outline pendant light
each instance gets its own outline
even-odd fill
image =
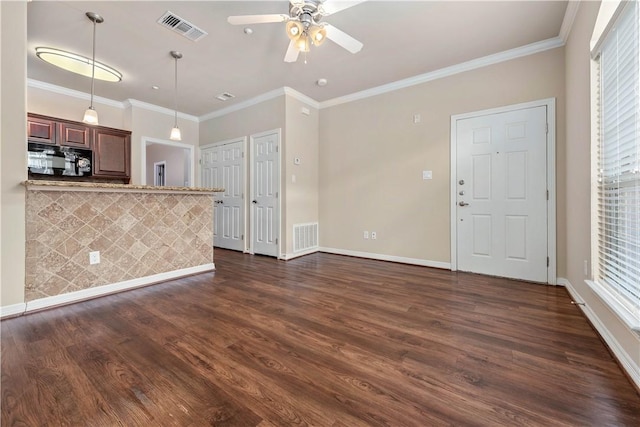
[[[180,141],[181,139],[181,133],[177,123],[178,101],[177,103],[178,97],[178,70],[177,66],[178,62],[178,59],[182,58],[182,54],[177,51],[171,51],[170,54],[174,58],[175,62],[175,92],[174,96],[175,118],[174,126],[171,130],[170,138],[171,140]]]
[[[87,12],[86,15],[93,23],[93,45],[92,64],[91,87],[91,97],[90,104],[89,108],[85,111],[84,116],[83,122],[88,124],[97,125],[98,123],[98,116],[93,106],[94,93],[95,73],[95,56],[96,24],[104,22],[104,20],[101,16],[96,13],[92,12]]]

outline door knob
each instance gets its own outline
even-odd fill
[[[465,183],[465,181],[464,180],[460,180],[459,183],[459,185],[464,185]]]
[[[258,203],[257,200],[253,200],[252,202],[253,204],[257,204]]]
[[[464,207],[464,206],[468,206],[470,204],[463,201],[460,201],[459,204],[459,206]]]

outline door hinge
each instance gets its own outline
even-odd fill
[[[545,129],[545,133],[548,134],[549,130],[548,122],[547,124],[546,122]]]
[[[241,239],[243,242],[244,238],[244,235],[241,235]]]
[[[276,145],[275,147],[275,151],[278,152],[279,152],[279,146]]]
[[[277,246],[278,242],[278,238],[275,239],[275,243]]]
[[[547,257],[547,267],[549,267],[550,261],[549,257]]]
[[[276,192],[275,194],[275,198],[276,198],[280,197],[277,195],[280,193]]]
[[[244,154],[245,156],[244,152],[241,152],[241,158],[244,158]]]
[[[546,199],[548,202],[549,198],[549,190],[546,190]]]
[[[202,163],[202,159],[199,159],[198,161],[201,166]]]

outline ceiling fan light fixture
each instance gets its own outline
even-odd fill
[[[303,24],[298,21],[289,21],[286,26],[286,28],[287,34],[290,39],[294,41],[297,41],[298,39],[304,31]]]
[[[296,42],[296,48],[301,52],[309,52],[310,50],[310,44],[308,35],[305,33],[298,38]]]
[[[319,46],[324,43],[324,42],[326,38],[326,30],[324,27],[320,26],[314,26],[309,30],[309,34],[313,43],[315,46]]]

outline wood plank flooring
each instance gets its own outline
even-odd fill
[[[301,425],[334,426],[504,426],[639,426],[640,396],[576,306],[571,305],[565,289],[442,270],[317,253],[287,262],[215,249],[216,271],[8,320],[2,321],[1,424],[5,426],[278,426]]]

